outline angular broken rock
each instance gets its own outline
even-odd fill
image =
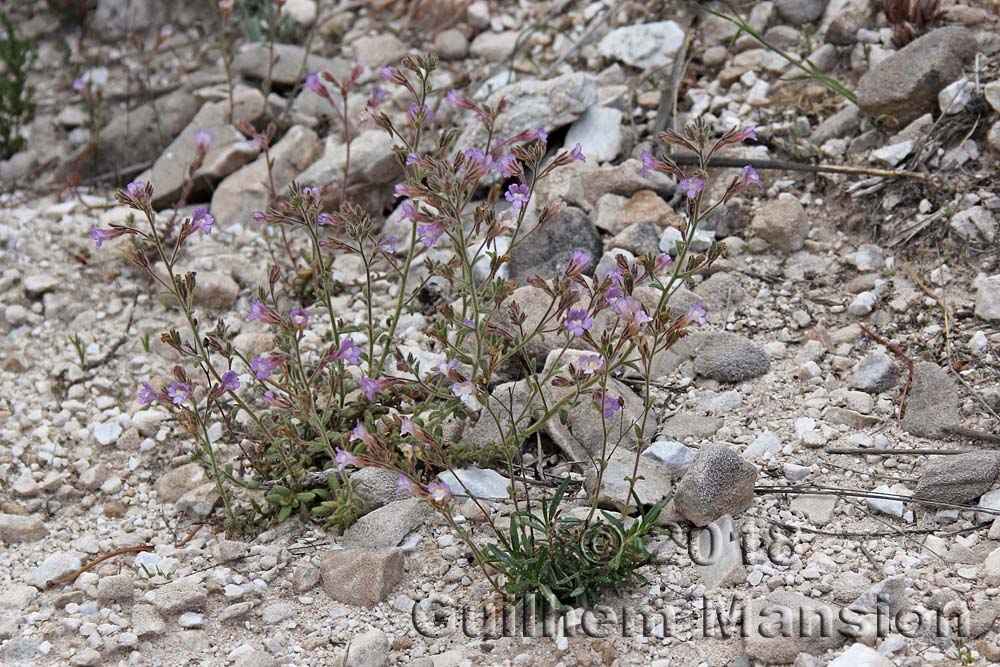
[[[642,506],[650,506],[669,496],[671,489],[671,477],[670,470],[656,459],[640,455],[637,471],[635,467],[636,453],[618,448],[609,458],[601,480],[600,490],[597,501],[599,505],[627,514],[636,507],[636,500],[629,494],[630,480],[634,473],[642,478],[635,485],[633,490]],[[584,486],[591,498],[597,491],[598,471],[595,465],[586,465]]]
[[[398,583],[402,580],[405,558],[403,551],[396,548],[379,549],[352,548],[330,551],[322,560],[320,567],[324,591],[334,600],[346,604],[371,608],[387,598]]]
[[[592,74],[575,72],[546,80],[529,79],[498,88],[488,98],[485,103],[493,107],[503,98],[517,100],[517,104],[509,104],[507,110],[498,117],[493,136],[509,137],[526,130],[532,131],[540,127],[550,131],[571,123],[597,102],[597,80]],[[487,138],[486,131],[481,122],[470,114],[468,123],[459,138],[457,146],[460,150],[484,145]]]
[[[906,410],[900,425],[903,429],[916,436],[934,438],[945,434],[947,427],[960,425],[960,400],[957,383],[948,371],[931,362],[920,362],[914,366],[912,382],[906,405]]]
[[[169,583],[146,593],[145,598],[150,603],[161,613],[177,614],[189,611],[201,611],[206,608],[208,599],[208,592],[195,578],[187,577]]]
[[[714,335],[700,348],[695,356],[694,365],[695,370],[699,375],[723,382],[733,383],[746,381],[766,374],[770,368],[769,360],[765,351],[749,340],[734,334],[720,333]]]
[[[270,149],[269,154],[272,164],[269,175],[267,156],[261,155],[257,160],[226,177],[214,191],[211,203],[211,212],[222,227],[237,223],[248,225],[254,212],[266,210],[270,204],[270,183],[280,193],[297,176],[312,163],[319,146],[319,140],[315,132],[302,126],[294,126]]]
[[[351,65],[346,60],[326,58],[308,53],[303,47],[291,44],[273,44],[273,61],[269,64],[269,48],[261,48],[260,44],[252,43],[244,45],[237,53],[235,60],[236,71],[249,78],[260,80],[267,78],[270,72],[270,82],[283,85],[292,85],[303,82],[306,74],[310,72],[321,72],[328,71],[341,81],[350,73]]]
[[[702,446],[696,458],[676,487],[674,501],[677,511],[697,526],[705,526],[724,515],[737,515],[752,504],[755,483],[758,475],[757,467],[741,458],[736,451],[725,445],[712,443]]]
[[[751,231],[777,250],[788,253],[798,251],[803,247],[809,228],[805,211],[798,199],[788,193],[782,193],[776,200],[767,204],[757,211],[751,223]]]
[[[351,474],[350,479],[352,483],[358,483],[355,494],[362,502],[364,512],[370,512],[395,501],[406,500],[411,496],[407,490],[397,488],[398,475],[384,469],[366,466]]]
[[[521,285],[532,275],[539,275],[546,279],[552,278],[569,263],[575,251],[582,250],[592,258],[593,262],[584,273],[592,276],[594,267],[603,249],[601,238],[596,229],[586,214],[578,208],[564,207],[553,220],[542,229],[532,233],[528,243],[516,245],[510,252],[509,272],[511,277]]]
[[[11,543],[36,541],[46,536],[48,531],[44,524],[38,517],[7,514],[0,514],[0,542]]]
[[[1000,273],[985,279],[979,287],[976,294],[975,303],[975,316],[988,321],[1000,321]]]
[[[841,632],[845,626],[838,616],[839,608],[799,594],[785,591],[778,591],[751,603],[744,619],[744,631],[749,635],[744,637],[744,650],[746,657],[767,664],[783,664],[792,663],[800,653],[819,655],[844,643],[847,637]]]
[[[913,499],[965,504],[974,501],[992,488],[1000,468],[1000,453],[985,451],[936,458],[927,462],[917,484]]]
[[[195,134],[200,131],[209,131],[212,136],[212,142],[201,166],[194,175],[195,189],[202,188],[219,180],[256,157],[257,150],[249,146],[246,137],[228,122],[229,106],[228,101],[205,103],[186,127],[156,160],[151,168],[135,180],[152,183],[154,188],[152,204],[157,207],[173,204],[178,197],[187,179],[189,166],[193,163],[197,150]],[[257,89],[239,88],[235,92],[233,122],[244,120],[251,122],[257,120],[264,111],[265,103],[263,95]]]
[[[935,109],[938,92],[963,75],[963,61],[972,57],[976,50],[976,37],[964,27],[944,27],[933,31],[915,40],[870,68],[858,83],[858,106],[868,116],[893,116],[902,126],[923,114]]]
[[[871,394],[877,394],[889,390],[897,384],[899,377],[899,368],[886,353],[879,351],[874,351],[867,356],[855,369],[849,381],[849,387],[859,389]]]
[[[421,498],[408,498],[410,499],[392,502],[363,516],[345,532],[342,541],[347,544],[371,548],[397,547],[408,534],[418,527],[434,513],[431,507]]]
[[[207,477],[203,468],[199,464],[191,462],[171,470],[159,477],[154,485],[159,501],[165,503],[174,503],[186,493],[206,482]]]

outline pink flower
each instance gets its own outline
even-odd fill
[[[264,381],[268,379],[272,373],[276,370],[279,365],[279,360],[273,357],[268,357],[258,356],[250,360],[250,369],[260,381]]]
[[[367,107],[373,108],[377,107],[383,102],[386,97],[385,91],[376,86],[371,89],[367,103]]]
[[[751,139],[757,142],[758,138],[754,126],[748,126],[742,130],[739,134],[741,140]]]
[[[247,321],[256,321],[263,320],[267,314],[267,310],[261,300],[254,300],[251,304],[249,313],[247,317]]]
[[[346,337],[340,344],[338,350],[329,356],[328,361],[333,362],[344,360],[350,365],[358,365],[360,362],[361,351],[359,346],[355,344],[352,337]]]
[[[582,337],[584,333],[592,328],[593,322],[586,309],[571,309],[568,313],[566,319],[563,324],[564,328],[574,337]]]
[[[689,199],[697,197],[699,193],[703,191],[704,187],[704,181],[697,177],[690,177],[681,180],[679,186]]]
[[[344,467],[349,466],[357,467],[357,459],[349,452],[339,447],[335,449],[335,461],[337,464],[338,471],[343,471]]]
[[[299,329],[303,329],[308,325],[309,315],[308,311],[300,307],[290,309],[289,316],[293,325]]]
[[[191,391],[189,385],[175,380],[168,387],[167,394],[173,404],[180,405],[191,397]]]
[[[655,261],[654,270],[658,272],[661,271],[672,263],[673,261],[672,257],[667,253],[660,253],[656,256]]]
[[[511,184],[505,194],[505,199],[510,203],[512,208],[516,209],[520,209],[530,200],[530,188],[525,184]]]
[[[306,77],[304,84],[305,87],[315,93],[324,97],[328,97],[329,93],[316,72],[311,72]]]
[[[656,171],[659,164],[659,161],[654,158],[650,153],[643,151],[641,155],[642,164],[641,175],[644,179],[650,171]]]
[[[446,484],[441,482],[432,482],[426,487],[431,501],[436,504],[446,504],[450,501],[452,494],[450,487]]]
[[[375,395],[381,393],[389,384],[389,380],[385,379],[381,380],[374,380],[366,376],[362,376],[360,380],[360,388],[369,401],[374,401]]]
[[[212,226],[215,221],[214,217],[208,213],[207,209],[199,207],[194,210],[193,213],[191,222],[193,226],[207,234],[211,234]]]
[[[482,407],[476,396],[476,386],[470,381],[469,380],[458,382],[452,385],[452,393],[467,407],[471,410],[478,410]]]
[[[578,142],[570,152],[570,156],[572,159],[572,161],[586,161],[586,158],[582,151],[582,146]]]

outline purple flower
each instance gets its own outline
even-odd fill
[[[433,246],[444,232],[444,227],[442,223],[429,223],[417,225],[418,238],[425,247],[429,247]]]
[[[644,179],[650,171],[656,171],[659,163],[650,153],[643,151],[641,155],[642,163],[641,174]]]
[[[580,372],[585,375],[592,375],[600,370],[604,365],[604,359],[599,355],[596,354],[592,355],[587,355],[579,359]]]
[[[499,173],[513,176],[519,172],[516,158],[513,154],[507,154],[495,159],[492,165],[493,170]]]
[[[369,433],[363,421],[358,421],[352,430],[348,441],[360,441],[368,445],[374,444],[376,442],[374,437]]]
[[[434,366],[434,375],[448,376],[449,372],[457,369],[460,361],[456,358],[447,359],[447,358],[437,362]]]
[[[262,211],[256,211],[251,214],[251,218],[256,222],[266,222],[268,218],[266,214]]]
[[[656,256],[655,261],[654,270],[658,272],[661,271],[672,263],[673,261],[672,257],[667,253],[660,253]]]
[[[240,388],[241,385],[236,372],[230,370],[222,374],[220,387],[221,391],[235,391]]]
[[[126,190],[129,196],[136,202],[144,202],[146,198],[146,184],[141,181],[137,181],[133,182],[129,182],[126,186]]]
[[[396,491],[408,491],[412,492],[413,487],[409,479],[405,475],[401,474],[397,477],[396,486]]]
[[[535,131],[527,136],[529,140],[537,140],[547,144],[548,136],[547,132],[544,127],[540,127]]]
[[[279,364],[278,360],[273,357],[268,357],[258,356],[250,360],[250,369],[260,381],[266,381],[277,368]]]
[[[359,346],[355,344],[352,337],[347,337],[341,341],[337,351],[331,355],[329,361],[334,362],[341,360],[345,361],[350,365],[358,365],[360,362],[361,351]]]
[[[205,233],[210,234],[215,220],[213,216],[209,214],[205,208],[196,208],[193,212],[191,223],[195,228],[199,229]]]
[[[247,321],[264,321],[267,315],[267,310],[261,300],[254,300],[251,304],[249,313],[247,317]]]
[[[141,405],[145,406],[158,399],[158,394],[151,386],[149,383],[142,383],[138,391],[138,395]]]
[[[452,494],[450,487],[446,484],[441,482],[432,482],[426,487],[431,501],[437,504],[447,504],[451,498]]]
[[[738,186],[744,188],[748,187],[752,185],[758,186],[762,183],[759,175],[750,164],[744,166],[742,174],[739,179]]]
[[[79,93],[84,93],[87,89],[87,85],[85,81],[80,78],[76,78],[73,82],[72,86],[75,91]]]
[[[402,77],[397,68],[390,66],[385,66],[382,70],[382,77],[384,81],[391,83],[399,83]]]
[[[575,250],[572,255],[571,259],[564,270],[565,275],[570,276],[580,275],[589,267],[592,261],[591,255],[585,251],[581,250]]]
[[[585,162],[586,158],[582,150],[582,147],[580,143],[577,143],[574,147],[569,154],[573,161],[581,161]]]
[[[584,333],[592,328],[593,322],[586,309],[571,309],[568,313],[566,319],[563,324],[564,328],[574,337],[582,337]]]
[[[377,107],[383,102],[386,97],[385,91],[376,86],[371,89],[367,103],[367,107],[373,108]]]
[[[213,133],[207,130],[201,129],[194,132],[194,138],[197,148],[203,152],[207,151],[214,141]]]
[[[455,89],[450,89],[446,96],[447,101],[453,105],[459,107],[463,106],[463,101],[461,97]]]
[[[697,177],[690,177],[681,180],[679,186],[689,199],[695,198],[704,188],[704,181]]]
[[[692,305],[687,316],[691,320],[702,326],[707,325],[707,311],[706,309],[700,300],[696,300]]]
[[[313,186],[302,187],[302,194],[307,198],[305,199],[310,200],[315,203],[319,202],[321,198],[321,193],[320,188]]]
[[[357,467],[357,462],[355,457],[350,452],[338,447],[335,451],[335,461],[337,464],[338,471],[342,471],[347,466],[353,466]]]
[[[312,72],[307,75],[304,84],[304,86],[315,93],[326,98],[329,94],[325,86],[324,86],[316,72]]]
[[[304,329],[308,324],[309,318],[309,314],[307,310],[300,307],[290,309],[289,316],[293,325],[300,329]]]
[[[505,194],[505,199],[510,203],[512,208],[516,209],[520,209],[530,200],[530,188],[525,184],[511,184]]]
[[[167,394],[171,401],[176,405],[180,405],[191,397],[191,391],[188,384],[174,380],[168,387]]]
[[[617,397],[611,397],[601,392],[596,392],[595,397],[601,410],[604,418],[607,419],[612,418],[617,411],[621,409],[621,399]]]
[[[406,166],[411,166],[420,162],[420,158],[417,154],[410,152],[407,156],[405,162]]]
[[[416,436],[415,428],[411,418],[407,417],[403,417],[400,429],[400,436],[407,436],[405,435]]]
[[[423,123],[430,123],[433,117],[433,113],[427,105],[419,105],[414,103],[409,105],[407,115],[410,121],[414,123],[420,122]]]
[[[414,220],[417,215],[417,211],[413,204],[408,201],[402,204],[401,209],[402,213],[401,220]]]
[[[387,255],[395,254],[398,240],[394,236],[390,236],[381,239],[378,241],[376,246],[377,250]]]
[[[646,312],[642,304],[631,296],[625,296],[616,299],[612,306],[615,312],[623,319],[629,322],[634,322],[640,326],[653,320]]]
[[[360,380],[360,388],[369,401],[373,401],[376,394],[381,393],[388,385],[388,380],[374,380],[366,376],[362,376]]]
[[[457,382],[452,385],[452,393],[467,407],[472,410],[478,410],[482,407],[476,396],[476,386],[470,381],[465,381]]]
[[[399,183],[394,186],[394,197],[400,198],[401,197],[407,197],[409,194],[409,188],[403,183]]]
[[[739,134],[741,140],[751,139],[757,142],[758,138],[754,126],[748,126],[742,130]]]
[[[318,214],[316,221],[318,225],[323,226],[329,226],[334,224],[334,219],[329,213],[323,212]]]
[[[100,249],[103,243],[116,237],[116,236],[113,230],[108,230],[100,229],[95,225],[91,225],[90,230],[90,236],[95,242],[96,249]]]

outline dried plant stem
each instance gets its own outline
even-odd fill
[[[153,545],[142,545],[140,546],[128,547],[116,550],[89,562],[79,569],[61,578],[47,581],[44,586],[47,589],[73,582],[77,577],[101,563],[117,556],[131,553],[150,552],[154,551]]]

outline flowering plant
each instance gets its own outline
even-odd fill
[[[456,472],[471,462],[505,471],[508,497],[521,517],[534,516],[538,492],[524,475],[524,443],[537,440],[546,424],[558,419],[573,435],[579,411],[599,425],[600,437],[581,448],[581,464],[597,478],[584,519],[573,524],[577,536],[598,519],[598,499],[610,458],[622,448],[635,457],[624,513],[641,510],[635,486],[650,413],[652,361],[706,315],[699,303],[680,316],[671,315],[667,302],[687,279],[720,254],[714,245],[704,256],[690,251],[699,222],[738,191],[760,181],[749,166],[712,206],[704,202],[708,160],[721,147],[754,137],[752,129],[728,132],[716,141],[702,122],[659,138],[696,154],[701,164],[689,174],[668,159],[643,154],[643,175],[655,170],[675,177],[686,196],[687,220],[674,254],[649,254],[596,273],[592,256],[577,250],[552,275],[529,277],[526,287],[544,296],[541,310],[528,312],[512,296],[519,286],[507,277],[510,254],[559,218],[557,205],[538,206],[538,185],[558,169],[586,158],[579,145],[551,156],[544,128],[499,138],[494,130],[504,102],[491,109],[450,90],[444,98],[460,111],[472,112],[487,132],[485,146],[460,146],[454,130],[431,136],[434,58],[405,58],[401,68],[385,67],[383,81],[404,89],[412,100],[399,126],[378,106],[384,95],[372,93],[367,112],[392,137],[403,178],[394,191],[403,200],[396,215],[406,233],[398,238],[350,200],[349,153],[355,130],[347,113],[347,97],[366,71],[359,63],[344,82],[327,73],[310,74],[304,85],[341,111],[347,160],[342,181],[316,186],[294,183],[275,205],[254,215],[254,220],[280,227],[291,257],[308,257],[308,272],[275,264],[244,315],[274,334],[273,351],[252,355],[236,349],[224,320],[206,332],[195,310],[196,274],[180,275],[176,266],[184,244],[197,235],[211,233],[214,219],[206,209],[195,209],[174,234],[165,231],[151,205],[152,184],[131,183],[117,197],[144,216],[147,228],[124,224],[91,231],[96,244],[129,235],[126,257],[167,290],[182,310],[190,332],[167,331],[161,339],[188,361],[189,370],[177,365],[168,384],[142,383],[138,399],[170,409],[200,444],[198,452],[208,463],[232,527],[240,524],[232,488],[264,489],[280,520],[296,512],[344,529],[363,511],[353,470],[374,467],[395,477],[398,489],[426,499],[461,535],[498,591],[524,587],[519,565],[527,557],[517,536],[526,524],[550,533],[568,525],[558,515],[559,500],[541,504],[548,520],[504,527]],[[602,564],[598,584],[628,580],[646,560],[636,545],[652,527],[662,502],[631,531],[633,557]],[[405,329],[416,323],[423,300],[432,292],[440,298],[427,333],[434,353],[418,355],[402,346]],[[454,519],[455,498],[464,496],[484,514],[498,541],[484,548]],[[220,416],[240,452],[224,454],[208,428]],[[352,257],[364,277],[355,288],[332,268],[343,257]],[[468,421],[489,435],[481,438],[455,437],[455,424]],[[519,375],[516,400],[497,389],[497,378]],[[543,581],[555,601],[580,598],[581,593]],[[619,377],[638,377],[639,395],[624,395]],[[340,305],[353,289],[363,309],[353,314]],[[549,351],[544,366],[533,348],[544,341]],[[547,546],[572,543],[548,534]],[[245,493],[256,513],[268,512]]]

